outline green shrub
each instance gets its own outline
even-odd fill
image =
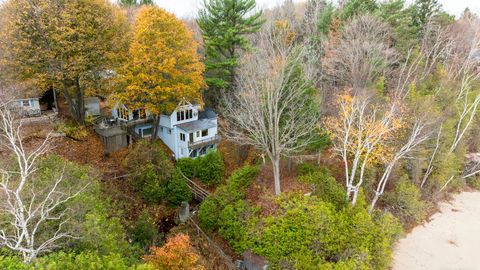
[[[199,208],[198,218],[199,218],[200,225],[204,228],[210,231],[215,231],[218,227],[219,211],[218,213],[219,206],[216,201],[216,199],[212,197],[208,197],[207,199],[203,201]]]
[[[480,190],[480,177],[473,177],[473,178],[467,181],[467,182],[471,187],[475,189]]]
[[[24,263],[23,262],[19,257],[10,256],[8,257],[0,256],[0,269],[5,270],[33,270],[35,269],[33,265],[29,265]]]
[[[132,237],[134,242],[140,245],[140,247],[144,250],[151,246],[158,246],[163,238],[161,234],[160,235],[158,231],[157,226],[149,214],[145,209],[140,215],[132,231]]]
[[[182,158],[178,160],[176,164],[177,166],[185,176],[191,179],[195,177],[197,173],[196,174],[197,167],[197,163],[198,163],[197,159],[189,158]]]
[[[387,192],[382,199],[388,209],[401,221],[404,226],[408,226],[416,224],[423,220],[426,216],[427,205],[421,198],[421,193],[417,186],[407,180],[409,178],[403,177],[395,184],[395,188],[391,191]]]
[[[313,196],[317,196],[319,198],[323,201],[332,203],[339,209],[347,205],[346,194],[345,188],[339,184],[326,168],[313,168],[308,166],[304,166],[305,174],[299,177],[299,181],[306,183],[312,184],[314,189],[312,193]]]
[[[146,165],[139,169],[136,174],[133,178],[133,183],[135,191],[140,192],[142,196],[147,202],[152,203],[159,203],[165,196],[165,188],[169,179],[164,179],[157,172],[156,168],[152,165]]]
[[[282,195],[279,201],[280,211],[276,214],[264,218],[258,223],[262,225],[247,232],[250,246],[254,253],[264,256],[271,264],[272,269],[283,269],[286,263],[296,269],[386,269],[391,261],[392,247],[401,232],[401,226],[391,214],[379,215],[370,215],[364,207],[346,207],[339,211],[332,204],[321,201],[315,197],[310,197],[299,194]],[[254,228],[252,225],[246,228]]]
[[[89,135],[89,133],[86,127],[82,125],[79,125],[73,122],[68,121],[66,122],[62,122],[56,125],[56,131],[59,132],[64,133],[66,136],[75,140],[85,140]]]
[[[220,183],[224,175],[225,166],[221,154],[217,151],[209,151],[205,156],[198,158],[198,163],[196,171],[197,177],[204,183],[210,185],[216,185]]]
[[[39,258],[34,264],[36,269],[43,270],[81,270],[85,269],[94,270],[142,270],[151,269],[150,267],[144,264],[136,265],[130,265],[120,254],[111,254],[103,256],[90,252],[85,252],[77,254],[73,253],[57,252],[59,253],[54,253],[48,256]]]
[[[215,230],[219,228],[219,215],[226,206],[234,204],[245,198],[245,190],[252,182],[258,171],[258,167],[246,166],[233,172],[232,174],[222,186],[218,187],[214,195],[203,201],[199,208],[199,219],[201,226],[209,230]]]
[[[318,166],[315,165],[310,163],[301,163],[296,166],[297,173],[298,175],[302,176],[310,174],[315,172],[318,171]]]
[[[220,153],[217,151],[209,151],[205,156],[194,158],[196,159],[188,158],[182,158],[177,161],[177,167],[189,178],[198,178],[202,182],[208,185],[216,185],[220,183],[223,177],[224,173],[224,163]]]
[[[139,192],[148,203],[157,204],[165,201],[173,205],[177,205],[183,201],[191,201],[191,193],[186,182],[179,171],[167,157],[159,143],[154,143],[147,141],[141,141],[130,152],[125,160],[126,165],[130,170],[135,172],[132,178],[133,186],[135,191]],[[182,163],[190,162],[185,159]]]
[[[240,254],[247,249],[246,236],[247,232],[246,228],[247,222],[246,218],[249,214],[249,208],[246,202],[239,200],[233,204],[229,204],[224,207],[221,211],[219,215],[218,222],[218,232],[224,239],[228,241],[231,247],[239,254]]]
[[[190,201],[192,197],[192,194],[186,180],[180,174],[180,172],[176,172],[173,177],[168,183],[165,190],[165,198],[170,204],[175,206],[180,204],[184,201]]]

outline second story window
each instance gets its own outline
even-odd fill
[[[184,133],[180,133],[180,139],[181,141],[185,141],[186,137]]]
[[[191,109],[187,109],[189,110],[181,110],[177,111],[177,121],[182,121],[187,120],[193,118],[193,110]]]

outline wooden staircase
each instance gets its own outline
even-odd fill
[[[187,177],[180,171],[180,173],[187,182],[187,184],[192,193],[193,196],[196,201],[201,202],[211,195],[208,191],[203,188]]]

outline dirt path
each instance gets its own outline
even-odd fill
[[[452,202],[439,204],[440,212],[431,217],[431,221],[422,225],[417,227],[403,239],[398,243],[394,258],[393,270],[423,270],[452,269],[472,270],[476,269],[480,270],[480,192],[464,192],[455,196]]]

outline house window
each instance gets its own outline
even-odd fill
[[[185,141],[186,138],[184,133],[180,133],[180,139],[181,141]]]
[[[146,128],[142,129],[142,137],[148,137],[152,135],[152,128],[150,127],[148,128]]]
[[[160,127],[160,132],[163,133],[163,129],[164,131],[163,127]]]
[[[118,111],[118,116],[120,119],[129,120],[129,116],[128,111],[126,108],[120,108],[116,111]]]
[[[181,110],[177,111],[177,121],[181,121],[186,120],[193,118],[193,110],[191,109],[187,110]]]
[[[196,133],[196,137],[200,137],[200,131],[197,131]]]
[[[206,130],[202,130],[202,137],[208,136],[208,129],[204,129]]]
[[[29,107],[30,106],[30,102],[27,100],[23,100],[22,103],[24,107]]]
[[[170,129],[168,129],[168,134],[171,134],[172,132],[172,130]]]

